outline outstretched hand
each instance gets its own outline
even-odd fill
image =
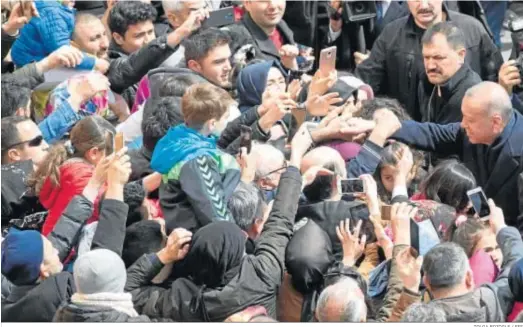
[[[163,264],[167,264],[176,262],[181,260],[185,258],[188,253],[190,248],[190,244],[192,237],[192,232],[182,228],[178,228],[173,230],[169,236],[165,247],[157,253],[158,257]]]

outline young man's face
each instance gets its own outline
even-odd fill
[[[286,0],[253,0],[251,1],[245,1],[245,6],[250,15],[256,24],[263,28],[272,28],[276,27],[278,23],[282,20],[286,7]]]
[[[107,35],[106,30],[104,26],[100,20],[94,20],[89,22],[84,23],[80,23],[76,26],[73,40],[77,47],[81,50],[85,52],[96,56],[96,57],[104,59],[107,58],[107,53],[109,45],[109,39]]]
[[[43,138],[38,126],[32,120],[27,120],[16,125],[17,127],[19,140],[16,145],[12,145],[7,154],[8,163],[29,160],[33,161],[34,165],[38,166],[43,161],[47,155],[49,146]]]
[[[113,37],[116,43],[128,54],[130,54],[138,50],[156,38],[154,28],[154,23],[150,20],[131,25],[130,24],[128,28],[123,37],[117,33],[113,33]]]
[[[230,48],[228,44],[220,45],[209,51],[208,55],[198,63],[195,62],[191,69],[195,70],[208,80],[219,87],[226,88],[230,87],[230,83],[229,74],[231,70],[231,66],[230,62],[231,52]]]

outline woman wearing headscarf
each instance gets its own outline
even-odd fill
[[[176,321],[223,321],[233,314],[255,305],[262,305],[271,317],[276,318],[276,297],[283,278],[285,249],[292,235],[292,229],[300,195],[302,181],[298,166],[306,149],[302,149],[300,155],[294,156],[290,166],[281,178],[280,184],[271,213],[259,238],[253,255],[244,255],[247,236],[235,224],[228,222],[216,222],[203,227],[195,233],[191,240],[189,231],[181,230],[189,236],[183,242],[191,242],[190,249],[183,247],[189,253],[181,264],[185,267],[186,277],[177,279],[168,290],[150,285],[151,279],[161,270],[164,264],[182,259],[183,255],[175,255],[169,260],[164,259],[163,253],[143,255],[127,272],[128,276],[125,290],[133,295],[134,304],[139,313],[155,318],[170,318]],[[308,142],[294,142],[293,151],[300,147],[307,148],[310,144],[310,138]],[[179,241],[174,233],[180,233],[179,228],[170,236],[176,239],[167,242],[167,246]],[[305,129],[301,133],[306,136]]]

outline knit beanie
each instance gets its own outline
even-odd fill
[[[115,253],[106,249],[96,249],[78,257],[74,265],[73,272],[77,292],[83,294],[108,293],[123,293],[127,277],[125,266],[121,258]]]
[[[517,302],[523,302],[523,259],[518,260],[512,267],[510,271],[509,278],[509,285],[511,290],[514,295]]]
[[[43,242],[42,235],[38,232],[33,230],[21,231],[14,228],[10,228],[7,235],[2,243],[1,256],[1,271],[4,276],[15,285],[30,285],[35,283],[38,279],[40,275],[40,267],[43,261]]]

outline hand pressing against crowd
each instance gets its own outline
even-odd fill
[[[209,16],[209,12],[207,8],[202,8],[191,12],[183,24],[172,32],[167,35],[167,44],[172,47],[174,47],[181,43],[182,41],[196,31],[201,28],[202,24]]]
[[[342,245],[343,251],[343,264],[350,267],[354,265],[359,258],[363,255],[365,249],[366,241],[366,234],[360,237],[360,233],[362,224],[362,220],[359,220],[351,234],[350,229],[350,219],[340,221],[340,225],[336,227],[336,232],[339,240]]]
[[[339,93],[335,92],[331,92],[333,93],[329,93],[322,95],[313,95],[307,98],[306,105],[307,111],[310,115],[322,117],[327,115],[331,111],[335,109],[334,105],[343,101],[343,99],[339,97]]]
[[[299,50],[297,46],[295,45],[290,44],[286,44],[281,47],[279,51],[280,59],[281,62],[284,67],[291,70],[298,70],[297,57],[299,54]]]
[[[123,190],[124,186],[128,181],[130,175],[132,171],[131,167],[130,158],[126,153],[128,148],[124,148],[117,153],[116,153],[108,169],[107,176],[107,180],[108,186],[105,199],[112,199],[116,200],[123,201]]]
[[[100,73],[93,72],[80,76],[71,78],[68,88],[70,96],[69,101],[71,105],[74,110],[78,110],[82,104],[90,99],[94,96],[101,92],[109,90],[110,86],[108,78]]]
[[[262,104],[258,107],[258,112],[261,116],[258,122],[259,127],[263,132],[268,133],[275,123],[282,119],[286,114],[291,112],[291,109],[296,107],[296,103],[290,97],[289,93],[284,93],[272,94],[266,91],[263,95],[263,100]]]
[[[363,140],[366,136],[368,132],[374,130],[376,125],[374,121],[369,121],[359,118],[353,118],[345,119],[339,116],[343,111],[344,107],[339,107],[334,109],[326,116],[322,120],[316,129],[312,133],[313,139],[316,143],[327,140],[345,140],[350,142],[354,141]]]
[[[241,147],[239,155],[238,153],[237,160],[239,165],[241,169],[241,180],[246,183],[250,183],[254,181],[255,177],[256,167],[256,159],[252,152],[249,155],[247,152],[247,148]]]
[[[181,260],[185,258],[189,252],[191,239],[192,239],[192,232],[182,228],[178,228],[173,230],[169,236],[165,247],[157,253],[158,258],[164,265],[176,262]]]
[[[78,49],[69,45],[65,45],[54,51],[44,59],[36,63],[36,67],[39,72],[44,73],[50,70],[55,69],[61,67],[72,68],[78,65],[82,62],[83,58],[82,52]]]
[[[303,123],[300,127],[294,136],[291,142],[291,156],[290,165],[295,167],[300,168],[302,159],[303,157],[311,147],[313,143],[309,129],[310,128],[312,129],[314,125],[307,123]]]
[[[302,190],[307,186],[312,184],[316,179],[317,177],[322,176],[335,176],[334,172],[320,166],[312,166],[303,174],[302,179]],[[338,181],[334,180],[333,182],[337,182]],[[335,179],[338,177],[336,175]]]
[[[309,99],[315,96],[320,96],[325,94],[328,90],[334,86],[338,78],[337,75],[337,71],[333,71],[327,76],[323,76],[319,69],[314,75],[309,85],[307,94]]]
[[[489,199],[488,202],[489,208],[490,208],[489,223],[490,226],[495,235],[502,229],[507,226],[505,220],[504,214],[502,209],[496,206],[496,205],[492,199]]]
[[[410,234],[410,220],[415,217],[418,209],[415,207],[411,206],[407,203],[403,202],[394,204],[391,209],[391,226],[395,245],[411,245]]]
[[[421,273],[420,273],[423,261],[423,256],[417,256],[417,258],[413,256],[414,249],[410,247],[406,247],[399,252],[395,258],[397,264],[397,268],[399,277],[402,282],[404,288],[413,293],[418,294],[421,280]]]
[[[401,128],[401,123],[396,115],[391,111],[387,109],[378,109],[374,114],[374,119],[376,126],[370,135],[368,139],[377,145],[383,146],[388,138],[389,138]]]
[[[18,35],[20,29],[29,22],[29,18],[25,16],[23,11],[22,2],[20,1],[14,5],[11,9],[10,15],[7,21],[2,26],[3,31],[12,37]],[[39,17],[39,14],[34,3],[35,2],[31,2],[31,17]]]
[[[516,60],[509,60],[502,65],[500,69],[498,77],[500,85],[506,90],[509,95],[512,95],[513,87],[522,84],[523,76],[520,76],[519,70],[516,65]]]
[[[394,187],[398,187],[400,186],[406,189],[408,181],[413,169],[414,163],[412,151],[406,146],[403,146],[396,157],[397,162],[396,169],[396,173],[394,177]]]
[[[374,216],[381,217],[380,204],[378,194],[377,186],[376,182],[372,176],[368,174],[364,174],[359,177],[363,182],[365,190],[364,196],[364,200],[365,200],[369,209],[370,216]]]

